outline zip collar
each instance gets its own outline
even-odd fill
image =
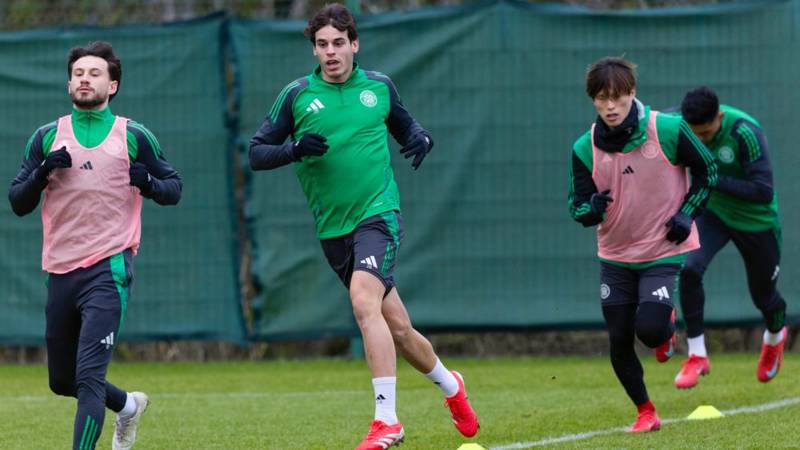
[[[339,88],[346,87],[353,84],[363,76],[363,72],[360,68],[356,62],[354,62],[352,71],[350,75],[346,81],[342,83],[332,83],[325,80],[322,75],[322,71],[321,66],[318,65],[311,75],[315,82],[335,88]]]

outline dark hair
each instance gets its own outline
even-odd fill
[[[719,112],[719,101],[715,92],[710,88],[705,86],[701,86],[687,92],[684,97],[681,104],[681,113],[685,121],[693,125],[700,125],[709,123],[713,121]]]
[[[595,62],[587,69],[586,80],[586,92],[589,97],[593,99],[604,91],[612,97],[617,97],[629,94],[636,86],[636,79],[635,64],[621,57],[605,57]]]
[[[312,44],[315,44],[315,35],[317,31],[329,24],[339,31],[347,31],[348,38],[351,42],[357,39],[357,32],[355,19],[346,7],[337,3],[327,5],[316,13],[308,22],[308,24],[304,31],[305,35],[309,38]]]
[[[121,84],[122,66],[120,59],[115,55],[112,47],[109,43],[102,41],[94,41],[83,47],[74,47],[69,51],[68,58],[68,79],[71,79],[72,73],[72,68],[75,61],[85,56],[93,56],[101,58],[107,61],[108,65],[108,70],[111,81],[118,81],[118,88],[117,92],[119,92],[119,85]],[[116,93],[109,96],[109,102],[116,94]]]

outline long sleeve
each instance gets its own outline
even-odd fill
[[[270,112],[254,136],[250,139],[249,154],[249,162],[252,170],[268,170],[277,168],[296,161],[293,155],[291,142],[284,143],[288,137],[293,136],[294,126],[294,119],[292,111],[293,101],[300,89],[307,86],[307,82],[301,79],[287,85],[278,97]]]
[[[290,133],[285,130],[286,126],[272,121],[268,116],[250,141],[249,154],[249,162],[252,170],[268,170],[277,168],[286,165],[295,161],[291,150],[292,143],[283,143]]]
[[[368,72],[368,77],[381,81],[387,85],[390,96],[390,108],[386,123],[388,130],[395,140],[401,145],[407,144],[414,135],[421,134],[427,137],[431,148],[433,147],[433,139],[429,132],[422,127],[411,115],[402,102],[395,86],[389,77],[383,74],[376,72]]]
[[[174,205],[179,202],[182,194],[182,181],[178,173],[166,160],[158,142],[153,134],[142,125],[131,121],[128,125],[127,130],[134,135],[137,147],[136,162],[144,163],[152,180],[151,187],[148,192],[143,192],[142,195],[153,200],[160,205]]]
[[[23,216],[35,210],[40,200],[42,192],[47,185],[47,180],[37,180],[36,173],[44,159],[42,142],[45,131],[43,127],[31,136],[28,142],[25,154],[20,171],[12,181],[9,191],[8,198],[14,213],[19,216]]]
[[[745,173],[744,179],[728,176],[720,176],[716,189],[721,192],[755,203],[771,203],[774,193],[772,168],[768,157],[766,139],[761,129],[746,121],[742,120],[734,126],[732,134],[738,142],[740,160]]]
[[[590,202],[591,196],[598,191],[592,177],[591,170],[579,155],[579,149],[575,148],[572,152],[571,157],[568,202],[570,214],[573,219],[586,227],[594,226],[602,222],[605,218],[592,212]]]
[[[711,190],[717,183],[717,167],[712,156],[708,150],[691,130],[686,122],[681,120],[677,139],[676,158],[678,163],[688,168],[691,176],[691,185],[685,197],[680,211],[694,218],[701,212],[709,197]]]

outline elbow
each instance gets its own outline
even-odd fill
[[[765,186],[760,186],[757,190],[756,198],[754,199],[757,203],[768,204],[773,200],[774,196],[774,191],[771,187]]]
[[[249,150],[248,156],[249,164],[251,170],[258,170],[257,167],[257,160],[254,149],[254,145],[251,143]]]
[[[9,191],[8,199],[12,210],[16,216],[21,217],[26,215],[34,209],[26,206],[28,205],[23,205],[21,201],[18,199],[13,190]]]
[[[573,218],[576,222],[580,223],[582,226],[586,228],[595,226],[599,224],[603,221],[603,218],[591,213],[587,213],[580,216],[574,217]]]
[[[29,213],[29,211],[27,211],[20,209],[16,208],[12,203],[12,210],[16,216],[21,217],[22,217]]]
[[[249,163],[251,170],[262,170],[263,168],[260,163],[260,159],[258,156],[257,144],[251,141],[249,149],[248,157]]]
[[[175,185],[174,195],[171,196],[164,201],[161,205],[169,206],[178,204],[182,196],[182,180],[177,178]]]
[[[12,210],[16,216],[21,217],[22,217],[28,214],[32,211],[33,211],[33,208],[25,207],[15,203],[14,201],[11,201],[11,204]]]

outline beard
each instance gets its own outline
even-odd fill
[[[108,98],[108,96],[96,91],[87,95],[83,95],[78,92],[74,92],[70,94],[74,105],[79,108],[84,109],[90,109],[98,106],[104,103]]]

